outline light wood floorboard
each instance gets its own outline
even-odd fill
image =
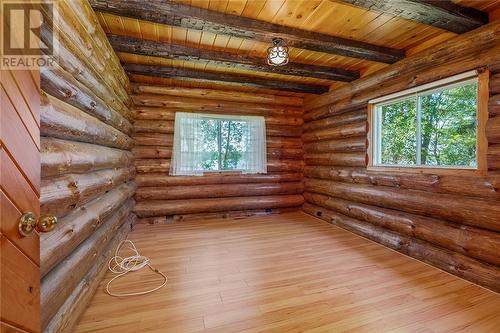
[[[241,219],[182,222],[166,225],[138,225],[128,238],[134,242],[141,253],[151,258],[153,265],[169,276],[168,286],[153,294],[127,298],[114,298],[105,294],[104,288],[111,275],[106,276],[76,329],[77,333],[92,332],[122,333],[135,332],[332,332],[405,332],[426,333],[449,332],[498,332],[500,328],[500,295],[494,293],[382,246],[302,213],[295,213]],[[131,274],[116,284],[116,290],[135,290],[152,286],[161,279],[146,270]]]

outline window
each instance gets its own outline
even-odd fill
[[[477,73],[474,71],[381,98],[370,102],[371,151],[371,167],[437,168],[478,169],[478,162],[479,130],[478,123],[480,119],[478,91],[479,83]]]
[[[266,173],[267,169],[266,152],[266,137],[265,122],[263,117],[245,116],[226,116],[177,112],[175,119],[173,155],[170,171],[171,175],[201,175],[205,172],[222,171],[240,171],[244,173]]]

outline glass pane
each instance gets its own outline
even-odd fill
[[[438,166],[468,166],[472,167],[476,165],[476,122],[477,100],[477,84],[475,83],[434,92],[421,96],[421,112],[422,116],[421,121],[421,161],[422,165]]]
[[[243,121],[221,120],[221,139],[220,170],[226,170],[243,169],[242,161],[243,153],[246,149],[246,141],[244,138],[246,131],[247,123]]]
[[[394,104],[386,105],[381,107],[380,121],[381,137],[381,164],[388,165],[416,165],[416,98],[412,98],[392,103]]]
[[[202,163],[201,168],[204,170],[218,170],[219,152],[218,138],[219,128],[219,121],[212,119],[201,119],[201,128],[203,139]]]

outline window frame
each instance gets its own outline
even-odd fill
[[[488,117],[489,79],[489,70],[484,70],[480,71],[474,70],[406,90],[368,101],[367,134],[367,169],[371,171],[390,171],[414,173],[452,174],[457,175],[485,175],[487,172],[487,153],[486,124]],[[418,96],[426,95],[432,92],[441,90],[444,88],[459,86],[473,81],[477,82],[478,89],[477,94],[477,106],[476,119],[477,123],[476,132],[476,167],[458,166],[394,165],[378,164],[376,159],[381,157],[380,150],[380,138],[379,134],[381,130],[380,113],[377,108],[400,101],[412,96],[417,97],[417,104],[420,102]],[[421,144],[418,139],[420,130],[419,117],[417,116],[417,162],[418,157],[421,153],[419,148]],[[417,114],[420,108],[417,105]]]
[[[233,114],[229,115],[223,114],[215,114],[199,112],[176,112],[176,117],[174,121],[174,140],[172,148],[171,164],[169,172],[169,175],[176,176],[201,176],[209,174],[267,174],[267,164],[266,143],[267,137],[266,120],[264,116],[246,115],[241,115]],[[183,174],[173,174],[172,164],[174,159],[175,149],[175,139],[177,128],[176,124],[177,122],[177,113],[196,115],[199,119],[203,119],[219,121],[232,121],[249,122],[257,120],[263,124],[263,131],[262,136],[264,147],[264,165],[265,171],[257,173],[249,172],[249,169],[238,169],[216,170],[210,170],[196,169],[196,174],[187,175]],[[181,131],[178,135],[182,136]]]

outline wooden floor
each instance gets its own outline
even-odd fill
[[[153,294],[123,299],[112,298],[104,293],[105,282],[112,276],[107,274],[75,332],[105,332],[109,333],[148,332],[414,332],[422,333],[441,332],[500,332],[500,295],[496,294],[302,213],[297,213],[233,220],[216,220],[184,222],[168,225],[138,225],[129,238],[135,243],[141,253],[152,258],[153,265],[169,275],[168,286]],[[158,279],[147,270],[130,275],[118,285],[119,289],[136,290]]]

